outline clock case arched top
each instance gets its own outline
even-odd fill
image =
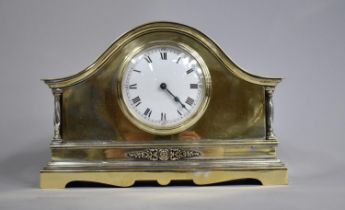
[[[280,82],[282,78],[266,78],[250,74],[234,64],[214,42],[198,30],[181,24],[168,22],[155,22],[140,26],[126,33],[116,41],[90,66],[76,75],[58,79],[47,79],[43,81],[53,90],[55,98],[54,138],[67,140],[97,139],[104,140],[135,139],[139,140],[178,139],[185,138],[178,136],[151,136],[132,125],[120,111],[116,99],[119,98],[114,87],[124,62],[130,53],[136,50],[138,46],[161,40],[185,44],[197,51],[204,60],[210,71],[212,82],[212,98],[205,114],[189,131],[194,132],[198,139],[241,139],[245,138],[258,139],[275,139],[271,126],[273,113],[272,94],[275,86]]]
[[[170,22],[154,22],[142,25],[141,25],[126,33],[119,38],[92,64],[82,71],[74,75],[68,77],[53,79],[41,79],[51,88],[63,88],[82,82],[96,73],[102,70],[101,66],[107,63],[112,56],[114,54],[123,46],[129,43],[139,37],[149,33],[164,32],[172,32],[191,37],[194,40],[208,49],[228,70],[239,78],[251,83],[265,86],[274,87],[283,79],[281,78],[270,78],[251,74],[241,68],[232,61],[214,41],[204,34],[196,29],[182,24]]]

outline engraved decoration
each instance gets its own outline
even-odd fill
[[[134,159],[146,160],[157,161],[171,161],[187,159],[195,157],[201,156],[201,152],[200,152],[196,150],[187,149],[175,148],[150,148],[145,150],[128,152],[127,157]]]

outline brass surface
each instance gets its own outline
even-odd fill
[[[172,180],[192,180],[197,184],[209,184],[238,179],[254,178],[259,180],[264,184],[287,184],[287,169],[277,157],[276,151],[277,141],[275,137],[267,139],[267,119],[271,112],[267,112],[267,105],[265,93],[266,88],[273,88],[282,80],[278,78],[266,78],[252,75],[242,70],[229,59],[215,43],[199,31],[184,25],[166,22],[156,22],[147,24],[134,29],[122,36],[113,44],[91,65],[83,71],[75,75],[60,79],[44,80],[50,88],[58,88],[62,91],[60,109],[61,121],[59,125],[61,140],[51,143],[52,159],[41,172],[41,188],[62,188],[71,181],[90,181],[115,185],[124,187],[133,185],[136,180],[156,180],[163,185],[168,184]],[[204,106],[204,113],[199,119],[184,127],[178,133],[166,135],[153,134],[139,128],[134,124],[132,119],[121,108],[120,95],[118,91],[122,70],[125,62],[137,48],[153,42],[170,42],[189,47],[201,57],[208,69],[212,83],[209,103]],[[127,154],[148,150],[161,151],[194,151],[199,154],[179,159],[167,158],[167,152],[162,155],[162,161],[136,158]]]
[[[158,172],[160,173],[152,172],[101,172],[103,171],[96,172],[92,171],[78,172],[56,172],[54,173],[42,171],[40,177],[40,188],[58,189],[62,189],[69,183],[73,181],[83,181],[107,184],[120,187],[129,187],[135,184],[136,181],[157,181],[158,184],[163,185],[168,185],[171,181],[192,180],[197,185],[205,185],[225,182],[228,181],[244,179],[255,179],[260,181],[264,185],[280,185],[288,183],[287,170],[285,169],[276,169],[272,170],[246,170],[224,171],[204,171],[182,172]]]
[[[79,83],[73,86],[64,88],[62,113],[63,117],[62,128],[64,141],[85,139],[120,140],[137,140],[178,139],[218,139],[251,138],[264,138],[266,134],[265,123],[265,87],[250,83],[233,75],[211,54],[209,50],[199,43],[189,37],[182,34],[170,32],[156,32],[143,35],[124,46],[102,67],[102,71],[99,71],[85,82]],[[118,73],[121,72],[122,64],[130,52],[145,43],[158,40],[171,41],[177,41],[180,43],[185,43],[189,46],[193,47],[203,59],[209,68],[210,74],[213,82],[212,89],[212,97],[204,114],[192,127],[177,135],[170,135],[164,136],[151,134],[133,125],[133,119],[128,117],[121,109],[118,100],[120,97],[117,90],[118,81]]]
[[[89,141],[70,143],[63,143],[59,145],[52,145],[52,161],[75,162],[82,160],[94,162],[110,162],[120,160],[128,160],[127,153],[135,151],[156,148],[178,148],[198,151],[203,154],[192,159],[202,161],[219,159],[223,160],[254,159],[274,159],[276,155],[276,151],[275,148],[278,143],[274,140],[269,141],[267,140],[242,140],[207,140],[179,141],[169,140],[167,141],[161,140],[146,142],[103,142],[95,141],[87,142]],[[139,162],[140,165],[143,162]]]
[[[119,51],[124,45],[131,44],[137,45],[133,40],[146,34],[161,32],[167,32],[176,33],[181,35],[190,37],[196,45],[201,44],[220,62],[222,66],[237,77],[254,84],[265,86],[275,86],[283,79],[279,78],[271,78],[250,74],[235,64],[222,50],[217,44],[204,34],[196,29],[182,24],[170,22],[152,22],[137,27],[124,34],[113,43],[97,60],[84,70],[74,75],[68,77],[56,79],[42,79],[50,88],[62,88],[74,85],[83,81],[89,78],[99,71],[102,71],[101,68],[105,63],[112,59],[111,57]]]
[[[149,149],[140,150],[130,151],[126,153],[126,157],[137,160],[141,160],[160,161],[164,161],[171,160],[169,161],[185,160],[190,158],[197,157],[202,155],[200,151],[191,149],[173,148],[147,148]]]

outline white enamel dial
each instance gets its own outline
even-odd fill
[[[156,130],[167,130],[177,128],[196,116],[200,110],[200,106],[205,105],[206,89],[206,82],[204,70],[197,59],[191,54],[180,47],[167,45],[157,45],[143,50],[132,57],[124,70],[121,86],[122,97],[126,107],[131,114],[143,128],[153,128]]]

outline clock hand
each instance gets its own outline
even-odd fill
[[[176,102],[180,103],[182,107],[183,108],[187,110],[188,111],[189,111],[186,107],[180,100],[180,99],[173,94],[167,87],[166,83],[162,83],[161,82],[160,87],[162,90],[166,90],[172,97],[173,95],[173,97],[175,101]]]

